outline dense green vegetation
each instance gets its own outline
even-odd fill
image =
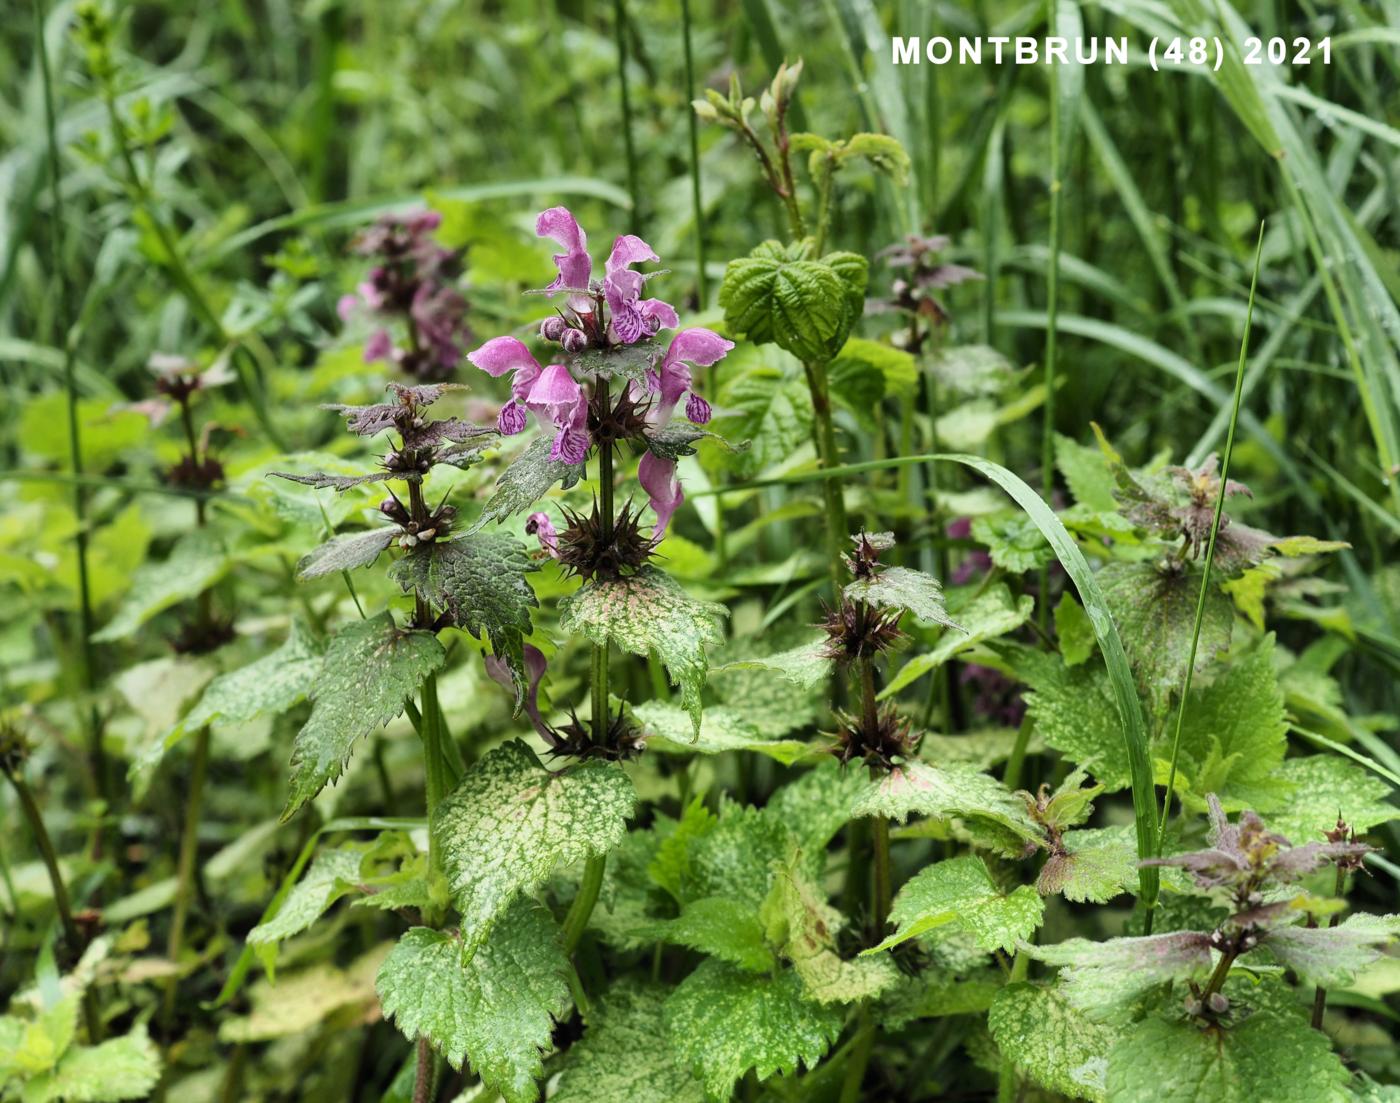
[[[1391,3],[1140,0],[509,3],[29,3],[0,29],[0,603],[0,1100],[462,1101],[1248,1100],[1287,1103],[1398,1099],[1400,811],[1400,275],[1396,247],[1400,13]],[[891,36],[1127,37],[1127,65],[892,65]],[[1148,63],[1148,43],[1219,37],[1221,64]],[[1250,37],[1293,43],[1282,64],[1248,64]]]

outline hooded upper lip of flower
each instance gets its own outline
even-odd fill
[[[469,361],[495,378],[512,372],[512,400],[501,412],[497,425],[503,434],[509,435],[523,429],[523,422],[513,409],[517,405],[526,407],[542,420],[553,424],[557,433],[551,457],[573,463],[581,462],[588,447],[587,418],[587,401],[581,386],[574,380],[565,366],[557,364],[542,367],[521,340],[509,335],[492,339],[467,356]]]
[[[569,292],[568,306],[578,315],[591,315],[596,307],[597,297],[600,293],[611,315],[612,336],[620,344],[630,344],[678,324],[678,315],[670,305],[659,299],[641,299],[641,293],[648,276],[633,270],[632,265],[660,259],[647,243],[635,235],[621,235],[615,241],[605,263],[605,275],[600,287],[592,282],[593,261],[587,250],[587,236],[570,211],[561,205],[542,212],[536,222],[536,235],[554,240],[564,251],[553,256],[559,274],[544,290]]]
[[[664,357],[654,371],[648,372],[649,390],[659,393],[660,399],[650,415],[654,425],[663,426],[669,421],[680,397],[692,389],[693,381],[690,365],[710,366],[722,359],[734,346],[732,342],[705,328],[695,327],[680,331],[674,336]],[[699,424],[707,423],[710,417],[710,405],[693,393],[687,405],[687,418]]]

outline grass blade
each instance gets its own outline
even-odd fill
[[[1264,225],[1260,223],[1253,273],[1235,380],[1231,416],[1219,472],[1220,481],[1204,563],[1185,675],[1173,738],[1168,776],[1156,846],[1156,855],[1160,856],[1169,817],[1177,770],[1185,713],[1193,676],[1204,611],[1210,585],[1211,571],[1228,482],[1228,474],[1242,396],[1251,324],[1264,238]]]

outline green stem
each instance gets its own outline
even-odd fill
[[[884,938],[892,899],[889,821],[885,816],[876,816],[873,821],[872,827],[873,873],[874,921],[877,937]]]
[[[613,0],[614,25],[618,65],[621,119],[625,153],[629,197],[631,201],[629,224],[634,233],[640,229],[640,202],[637,159],[632,129],[632,118],[628,74],[628,52],[626,40],[626,15],[623,0]]]
[[[1237,367],[1231,416],[1219,473],[1219,484],[1203,569],[1180,703],[1177,714],[1162,814],[1158,827],[1156,854],[1161,856],[1172,802],[1186,708],[1191,687],[1206,601],[1209,593],[1210,577],[1228,483],[1228,475],[1242,394],[1250,331],[1258,279],[1265,225],[1261,222],[1256,247],[1256,255]]]
[[[1312,1011],[1311,1024],[1314,1029],[1321,1030],[1326,1006],[1327,990],[1320,985],[1316,987]],[[1346,871],[1343,867],[1339,866],[1336,872],[1334,892],[1335,897],[1341,898],[1345,890]],[[1329,922],[1329,929],[1336,926],[1341,918],[1341,912],[1333,914]]]
[[[695,228],[698,309],[702,311],[706,308],[708,293],[698,134],[698,117],[692,109],[688,114],[692,203]],[[687,103],[694,97],[694,78],[690,0],[681,0],[682,33],[686,94]],[[714,397],[715,368],[712,364],[709,370],[710,396]]]
[[[831,469],[837,466],[839,455],[835,437],[826,365],[819,362],[808,362],[804,366],[814,409],[814,437],[821,467]],[[848,534],[847,521],[840,485],[835,479],[823,480],[823,492],[829,559],[834,584],[839,590],[843,576],[842,555]]]
[[[873,1048],[875,1033],[875,1023],[868,1010],[863,1010],[853,1047],[848,1058],[838,1103],[859,1103],[862,1097],[861,1090]]]
[[[209,728],[200,728],[195,736],[193,759],[178,859],[176,896],[167,945],[167,958],[176,968],[183,948],[185,931],[193,895],[198,852],[198,832],[201,818],[203,793],[207,772],[210,742]],[[179,980],[178,968],[166,984],[161,1013],[162,1024],[168,1028],[174,1012]]]
[[[436,1059],[427,1037],[419,1037],[416,1047],[416,1059],[415,1080],[412,1098],[412,1103],[430,1103],[434,1097],[436,1085]]]
[[[91,697],[94,687],[94,662],[91,638],[94,630],[89,568],[86,496],[75,372],[76,351],[73,330],[72,301],[63,254],[64,237],[60,187],[61,169],[51,68],[43,34],[47,5],[45,0],[36,0],[34,7],[34,41],[42,76],[48,161],[52,230],[50,237],[50,264],[59,289],[58,323],[62,330],[63,367],[70,462],[73,478],[73,506],[76,522],[75,543],[79,591],[79,679],[83,692]],[[105,804],[111,796],[111,781],[102,742],[101,724],[94,702],[87,713],[86,729],[89,763],[96,792]]]
[[[1236,951],[1230,950],[1224,952],[1211,975],[1201,997],[1203,1004],[1214,994],[1220,990],[1228,977],[1229,972],[1237,955]]]
[[[578,947],[594,907],[598,899],[606,866],[606,854],[596,854],[587,859],[577,894],[564,920],[562,937],[565,954],[571,956]]]
[[[1014,1064],[1009,1059],[1003,1058],[999,1070],[997,1103],[1015,1103],[1019,1093],[1019,1086]],[[1029,960],[1024,953],[1017,951],[1008,974],[1008,984],[1025,980],[1028,974]]]

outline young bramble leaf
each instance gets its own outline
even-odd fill
[[[702,963],[674,990],[665,1003],[664,1016],[671,1045],[683,1060],[698,1071],[710,1096],[728,1099],[736,1083],[752,1068],[760,1081],[776,1073],[793,1074],[801,1064],[813,1067],[839,1035],[846,1015],[838,1005],[818,1005],[803,998],[801,981],[794,972],[783,970],[775,976],[748,974],[713,958]]]
[[[290,892],[276,913],[253,928],[247,936],[248,943],[255,945],[280,942],[307,929],[358,881],[364,852],[361,848],[347,846],[323,852],[317,856],[306,873]]]
[[[291,759],[291,791],[283,816],[284,821],[340,774],[356,742],[402,713],[405,699],[418,691],[426,676],[441,667],[446,654],[435,636],[423,631],[401,630],[387,611],[375,617],[346,625],[332,638],[310,694],[314,704],[311,716],[295,738]]]
[[[678,1059],[666,1033],[663,1017],[666,990],[658,986],[623,982],[612,986],[591,1017],[584,1037],[569,1048],[563,1059],[559,1080],[549,1099],[554,1103],[705,1103],[706,1095],[698,1079]]]
[[[995,995],[988,1016],[988,1028],[1001,1053],[1039,1087],[1073,1098],[1098,1102],[1105,1099],[1105,1078],[1108,1054],[1119,1033],[1113,1028],[1088,1018],[1065,1000],[1056,988],[1020,982],[1008,985]]]
[[[440,848],[453,899],[462,917],[463,952],[469,956],[487,936],[497,920],[517,895],[540,886],[556,871],[593,855],[606,853],[620,841],[637,799],[632,782],[617,764],[591,760],[551,773],[522,741],[515,740],[490,751],[467,771],[456,790],[441,804],[432,832]]]
[[[391,526],[367,531],[337,536],[302,557],[297,564],[297,577],[299,581],[309,581],[333,573],[372,565],[394,540],[399,531]]]
[[[222,578],[229,568],[231,561],[222,539],[210,529],[199,528],[189,532],[177,541],[164,561],[150,561],[139,567],[132,578],[131,586],[118,610],[106,626],[93,636],[94,642],[116,642],[127,638],[154,616],[177,603],[193,598]]]
[[[419,545],[393,563],[388,574],[407,593],[416,592],[426,600],[433,612],[448,612],[453,625],[489,642],[494,653],[504,658],[512,672],[518,704],[523,700],[528,682],[523,660],[523,637],[531,631],[530,610],[539,604],[525,576],[536,570],[520,541],[504,533],[491,533]]]
[[[1206,1099],[1219,1103],[1342,1103],[1351,1097],[1345,1089],[1347,1074],[1325,1034],[1310,1028],[1306,1019],[1296,1014],[1260,1011],[1232,1026],[1203,1028],[1192,1022],[1173,1022],[1153,1015],[1128,1028],[1109,1053],[1105,1084],[1107,1097],[1117,1103],[1194,1103]]]
[[[560,602],[559,624],[562,631],[581,635],[598,645],[611,644],[631,653],[645,656],[654,651],[665,666],[673,683],[681,687],[682,705],[690,714],[694,736],[699,737],[702,711],[701,696],[707,673],[706,648],[723,642],[717,618],[728,613],[724,605],[692,599],[669,577],[649,565],[630,577],[613,580],[595,580]]]
[[[775,343],[804,362],[826,362],[833,359],[843,346],[863,302],[867,273],[867,261],[854,253],[833,253],[819,260],[784,258],[774,243],[766,243],[748,257],[730,261],[719,294],[719,303],[725,312],[725,325],[730,331],[757,344]]]
[[[380,967],[376,984],[384,1014],[409,1038],[425,1037],[457,1069],[466,1060],[489,1088],[499,1091],[508,1103],[531,1103],[539,1097],[537,1082],[543,1071],[542,1054],[549,1051],[555,1019],[562,1019],[572,1005],[566,978],[570,966],[551,918],[541,906],[523,899],[516,902],[489,938],[469,957],[460,938],[450,933],[416,926],[403,935]]]
[[[566,490],[577,484],[584,474],[584,465],[549,458],[553,439],[543,435],[531,443],[522,454],[498,478],[495,491],[484,507],[481,514],[467,530],[469,534],[478,532],[491,522],[499,522],[525,510],[546,494],[557,484]]]
[[[899,930],[865,954],[875,954],[947,924],[956,924],[969,933],[980,949],[986,951],[1014,949],[1020,941],[1028,939],[1040,924],[1044,903],[1032,887],[1022,885],[1005,895],[992,879],[983,860],[977,857],[965,856],[931,864],[904,885],[895,899],[889,916]]]

